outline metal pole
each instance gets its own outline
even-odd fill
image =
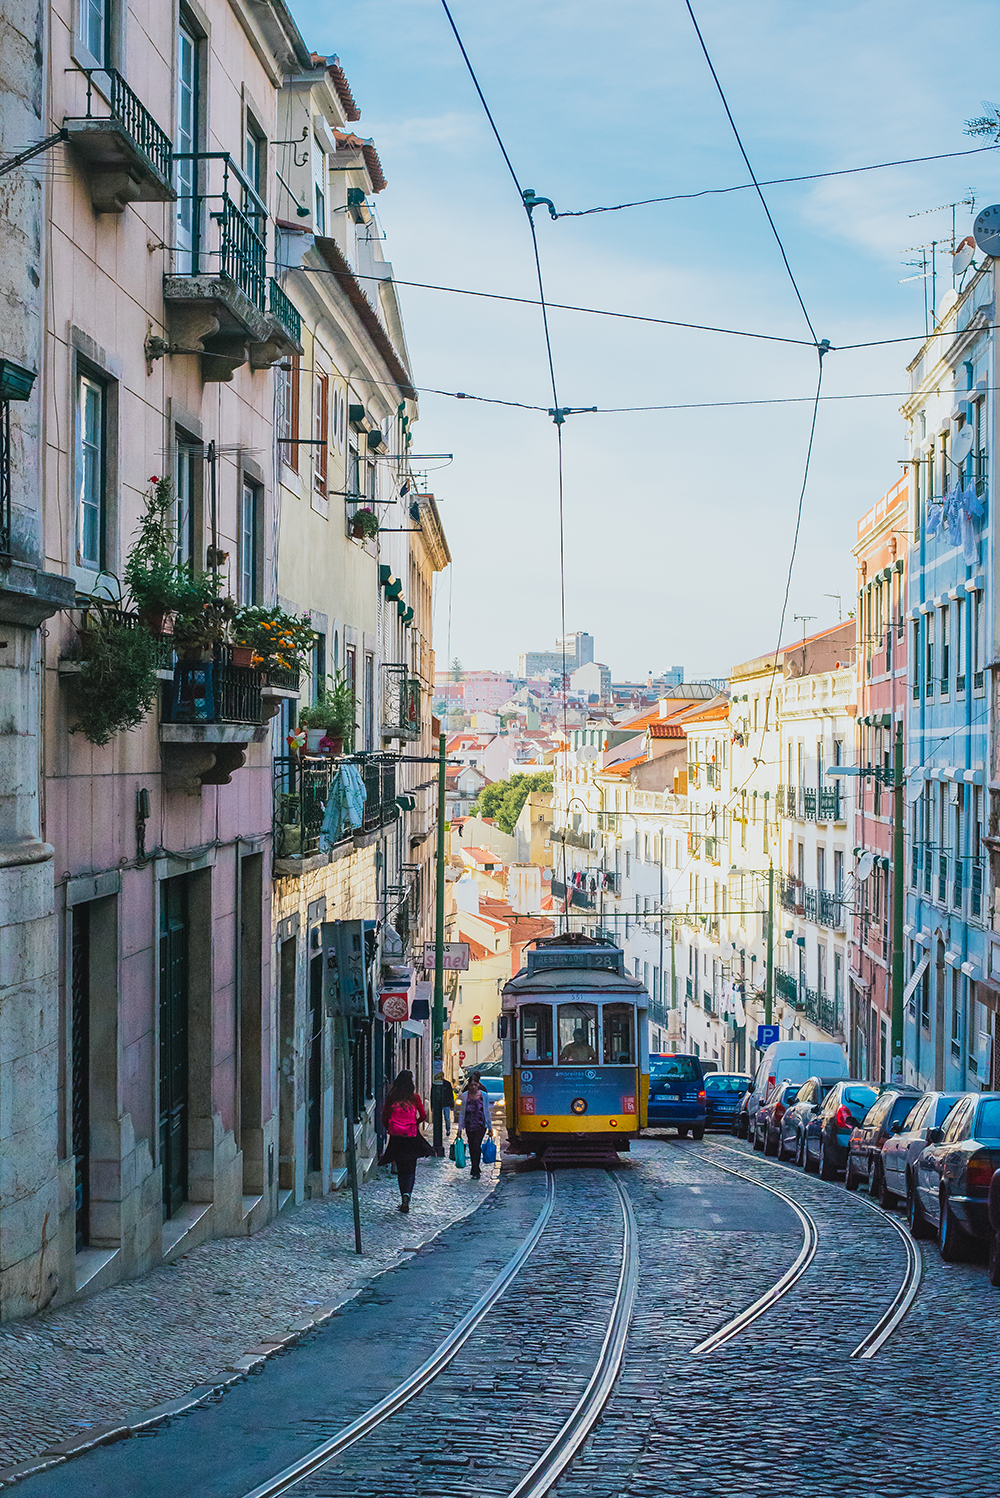
[[[766,949],[765,1012],[764,1024],[772,1025],[773,991],[774,898],[774,874],[773,861],[770,860],[768,874],[768,919]]]
[[[659,970],[659,1010],[657,1023],[662,1025],[662,1017],[666,1008],[664,993],[664,973],[663,969],[664,947],[664,931],[662,917],[664,890],[663,867],[663,832],[661,827],[659,835],[659,901],[661,918],[659,922],[659,956],[658,960]]]
[[[893,935],[891,981],[891,1023],[892,1077],[895,1082],[903,1082],[903,1043],[904,1015],[903,1011],[904,971],[903,933],[904,911],[903,741],[903,726],[901,718],[897,723],[894,751],[893,792],[893,856],[892,909]]]
[[[353,1076],[354,1042],[348,1038],[348,1020],[342,1017],[339,1024],[344,1073],[344,1100],[348,1163],[351,1182],[356,1254],[362,1255],[359,1189],[357,1170]]]
[[[437,848],[436,863],[435,967],[432,1030],[432,1069],[435,1073],[443,1067],[444,985],[445,840],[446,786],[446,740],[443,732],[439,737]],[[436,1155],[443,1158],[443,1111],[439,1102],[433,1109],[433,1145]]]

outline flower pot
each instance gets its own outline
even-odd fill
[[[252,668],[254,651],[253,646],[232,645],[231,652],[232,665],[236,667]]]
[[[352,537],[355,539],[364,539],[364,529],[362,525],[357,519],[352,522]]]
[[[155,605],[147,605],[139,610],[138,615],[141,624],[155,635],[161,635],[165,633],[165,623],[170,611],[163,607]]]
[[[320,752],[333,757],[339,757],[343,752],[343,738],[331,732],[325,731],[322,739]]]
[[[320,751],[319,745],[321,740],[325,738],[327,734],[327,730],[323,728],[311,728],[307,730],[306,743],[306,753],[313,755],[318,755]]]

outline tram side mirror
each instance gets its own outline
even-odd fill
[[[505,1040],[508,1036],[509,1023],[507,1015],[501,1015],[499,1018],[499,1037]]]

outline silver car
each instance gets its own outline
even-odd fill
[[[882,1146],[880,1167],[876,1169],[873,1181],[873,1190],[877,1189],[879,1203],[885,1210],[895,1206],[898,1200],[906,1198],[915,1162],[927,1143],[927,1130],[934,1128],[940,1129],[951,1108],[962,1094],[931,1091],[925,1094],[906,1120],[904,1128],[898,1128]]]

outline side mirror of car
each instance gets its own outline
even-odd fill
[[[935,1127],[927,1130],[926,1137],[926,1144],[931,1145],[939,1143],[942,1137],[942,1129]]]
[[[893,1134],[899,1134],[903,1128],[903,1122],[899,1120],[892,1122],[890,1132]]]

